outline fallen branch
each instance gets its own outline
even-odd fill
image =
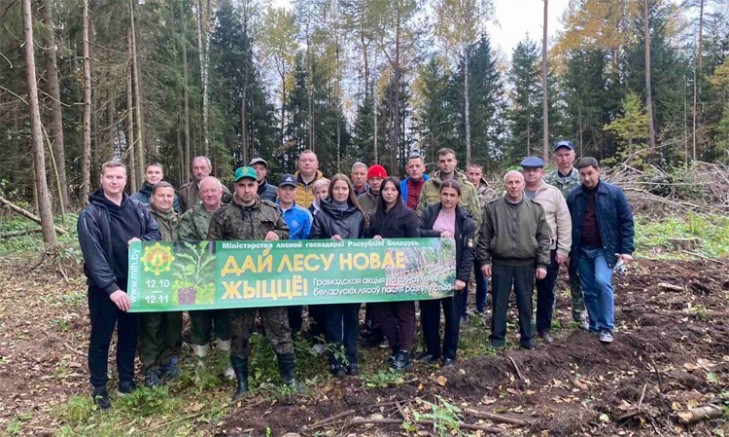
[[[512,357],[507,355],[507,356],[511,361],[520,380],[524,381],[525,379],[515,361]]]
[[[652,358],[651,358],[650,362],[656,375],[658,381],[658,385],[659,391],[662,394],[664,392],[662,378],[655,362]]]
[[[660,283],[656,285],[658,286],[656,287],[678,292],[683,292],[684,288],[676,285],[663,282]]]
[[[30,212],[12,203],[3,197],[0,197],[0,204],[6,206],[13,211],[37,223],[37,224],[41,224],[41,219],[37,216]],[[53,226],[56,232],[62,235],[67,233],[67,231],[59,227]]]
[[[470,408],[463,409],[464,412],[477,417],[489,420],[495,423],[500,423],[511,424],[519,426],[531,426],[530,422],[524,420],[501,415],[487,412]]]
[[[58,343],[61,343],[65,348],[74,353],[80,356],[87,357],[87,354],[74,348],[67,343],[65,342],[57,336],[48,332],[44,330],[39,331],[42,333],[52,340],[53,340]]]
[[[355,410],[348,410],[337,414],[318,421],[310,425],[306,425],[301,428],[301,431],[304,432],[310,431],[321,427],[331,423],[340,418],[355,414]]]
[[[41,233],[43,229],[25,229],[27,230],[13,231],[2,233],[0,233],[0,239],[10,238],[14,237],[21,236],[33,233]]]
[[[715,259],[706,256],[698,253],[685,250],[681,250],[681,252],[700,258],[714,263],[720,265],[724,266],[724,263]]]
[[[404,421],[400,419],[372,418],[356,418],[345,422],[345,426],[352,426],[370,424],[400,424]],[[478,430],[493,433],[504,433],[503,429],[487,426],[463,423],[459,422],[457,425],[459,429]],[[424,420],[420,421],[415,421],[414,424],[425,425],[433,426],[436,422],[429,420]]]
[[[711,419],[721,417],[723,413],[723,408],[718,405],[706,405],[686,410],[680,411],[676,414],[679,420],[683,424],[688,424],[700,421],[706,419]]]
[[[638,410],[640,413],[647,386],[647,383],[643,385],[641,396],[639,400],[638,406]]]

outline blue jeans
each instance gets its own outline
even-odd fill
[[[476,309],[478,313],[483,314],[485,313],[487,304],[488,288],[488,277],[485,277],[481,271],[482,264],[478,260],[474,260],[474,273],[476,285]],[[464,302],[468,301],[464,298]]]
[[[611,281],[613,270],[609,267],[603,248],[582,247],[578,263],[578,270],[581,287],[584,295],[585,304],[589,315],[589,330],[595,332],[599,332],[605,329],[611,332],[614,330],[614,295]]]

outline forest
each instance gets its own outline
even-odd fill
[[[570,0],[566,11],[557,11],[549,0],[519,0],[520,7],[536,8],[544,18],[559,13],[561,26],[550,37],[546,26],[531,29],[509,54],[501,50],[487,30],[500,20],[493,0],[293,0],[275,5],[265,0],[0,0],[0,435],[116,436],[121,435],[354,436],[429,435],[594,435],[729,435],[729,0]],[[300,151],[315,150],[324,174],[349,173],[353,162],[382,163],[390,174],[404,175],[404,162],[411,153],[423,154],[430,173],[439,147],[455,148],[461,169],[468,163],[482,164],[491,183],[530,154],[550,160],[551,143],[563,137],[574,142],[577,156],[596,156],[604,166],[604,179],[624,189],[635,215],[636,260],[625,275],[614,276],[617,341],[607,348],[570,320],[568,274],[560,272],[553,326],[555,343],[519,351],[517,335],[510,333],[506,350],[496,351],[486,344],[490,315],[472,317],[462,325],[457,366],[445,368],[420,364],[404,375],[384,370],[385,348],[362,349],[359,378],[331,378],[324,356],[313,353],[307,338],[295,337],[296,367],[304,393],[294,393],[281,386],[272,346],[259,331],[252,336],[251,391],[242,401],[230,402],[233,383],[221,377],[230,355],[215,353],[207,367],[195,364],[186,327],[180,380],[113,399],[114,411],[103,415],[91,400],[87,364],[90,327],[87,288],[75,225],[79,211],[98,184],[101,163],[114,158],[128,164],[127,192],[140,188],[146,162],[164,163],[166,179],[177,187],[191,179],[191,158],[204,154],[212,160],[214,174],[230,185],[234,167],[257,156],[267,159],[273,184],[282,172],[294,172]],[[510,309],[509,324],[516,327],[516,312]]]

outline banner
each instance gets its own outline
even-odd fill
[[[441,298],[451,295],[455,279],[455,241],[451,239],[425,238],[427,239],[343,240],[272,241],[134,242],[129,247],[129,263],[128,292],[132,304],[130,312],[174,311],[369,302],[416,300]]]

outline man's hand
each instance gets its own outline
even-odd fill
[[[120,310],[125,312],[129,310],[131,306],[131,303],[126,293],[122,290],[118,290],[113,292],[109,297]]]
[[[619,259],[620,259],[626,264],[627,264],[633,261],[633,259],[632,255],[628,254],[619,254]]]
[[[336,234],[332,236],[331,239],[337,241],[342,241],[342,237],[338,234]]]
[[[490,264],[486,264],[481,267],[481,270],[484,276],[489,277],[491,277],[492,273],[492,267]]]
[[[569,265],[569,260],[570,260],[569,256],[565,256],[560,254],[557,254],[556,259],[557,263],[561,265]]]
[[[129,245],[133,242],[137,242],[142,241],[141,239],[137,237],[134,237],[129,240],[128,240],[127,244]]]
[[[375,235],[373,238],[373,239],[378,241],[382,241],[383,239],[381,235]]]
[[[536,270],[536,278],[540,280],[545,278],[547,275],[547,269],[542,267],[538,267]]]
[[[273,231],[269,231],[266,235],[265,237],[265,241],[277,241],[280,239],[278,235],[274,232]]]
[[[454,238],[454,234],[449,231],[443,231],[440,235],[441,238]]]
[[[463,290],[466,286],[466,284],[464,281],[457,279],[456,279],[454,287],[454,290],[457,291]]]

